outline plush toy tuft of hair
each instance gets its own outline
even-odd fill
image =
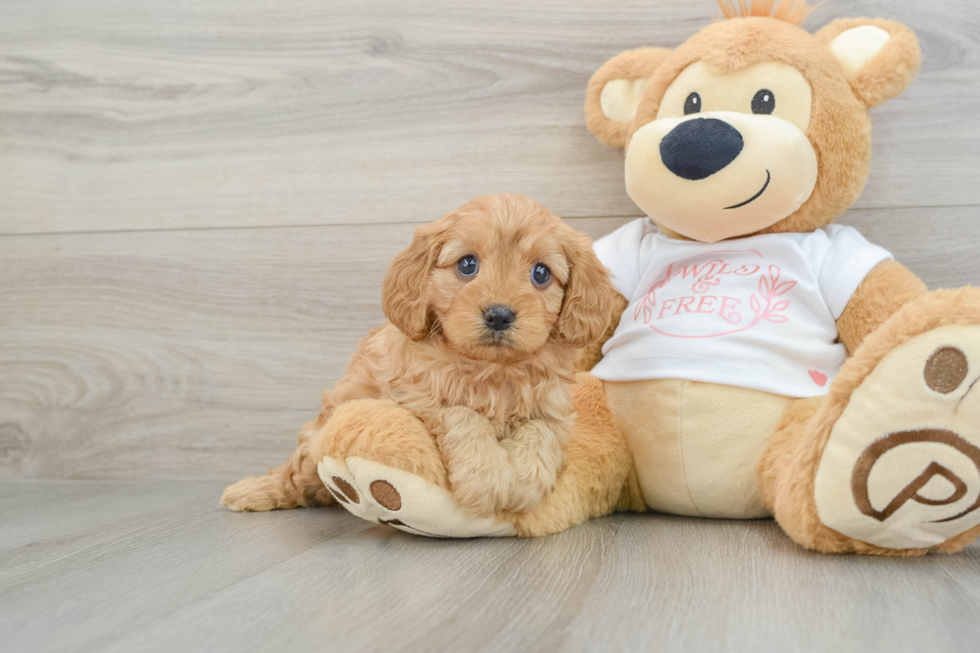
[[[727,19],[746,17],[769,17],[798,26],[817,8],[808,6],[806,0],[718,0],[718,4]]]

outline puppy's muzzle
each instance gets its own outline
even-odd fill
[[[495,332],[503,332],[510,328],[513,324],[515,320],[515,315],[512,309],[506,306],[499,305],[495,305],[487,308],[484,313],[484,318],[487,328]]]

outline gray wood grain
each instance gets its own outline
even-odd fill
[[[0,239],[0,424],[0,477],[101,479],[206,478],[230,479],[260,472],[288,457],[300,426],[316,414],[320,393],[339,379],[359,339],[382,320],[379,288],[391,257],[411,240],[410,225],[137,232],[8,237]],[[976,241],[961,234],[978,234],[977,208],[855,210],[843,220],[862,229],[871,240],[885,246],[934,287],[980,282],[980,258]],[[572,219],[569,223],[597,238],[626,222],[625,218]]]
[[[606,59],[624,49],[648,45],[676,46],[720,13],[712,0],[630,0],[599,4],[591,0],[357,1],[290,0],[283,2],[115,0],[33,0],[0,3],[0,234],[142,229],[411,222],[424,221],[478,194],[506,191],[527,193],[566,217],[637,214],[623,190],[621,155],[600,145],[585,129],[582,108],[586,80]],[[859,207],[980,205],[980,126],[980,19],[973,0],[934,2],[839,1],[825,4],[807,23],[811,30],[842,14],[881,16],[905,21],[919,33],[926,59],[920,77],[904,96],[875,111],[874,168]]]
[[[897,560],[816,555],[797,548],[772,521],[702,520],[653,514],[619,515],[593,521],[556,536],[532,540],[432,540],[369,524],[336,509],[234,515],[215,506],[219,483],[96,483],[83,481],[54,483],[0,482],[6,517],[24,523],[37,514],[39,492],[49,503],[46,514],[64,521],[63,529],[48,527],[14,545],[0,543],[0,648],[6,651],[379,651],[636,651],[641,650],[899,652],[973,651],[980,632],[980,547],[973,545],[959,555]],[[101,509],[87,512],[88,528],[73,516],[79,493],[101,501]]]
[[[369,525],[336,509],[236,515],[215,506],[225,481],[260,473],[290,453],[298,426],[315,413],[320,391],[336,381],[360,337],[381,320],[378,289],[390,259],[411,238],[411,229],[484,192],[516,191],[533,196],[596,238],[639,215],[623,190],[621,155],[598,144],[584,127],[581,109],[586,81],[602,61],[624,49],[646,45],[676,46],[718,14],[713,0],[552,0],[284,1],[9,0],[0,4],[0,480],[0,612],[0,650],[5,651],[614,651],[974,651],[980,634],[980,545],[954,556],[893,560],[822,556],[801,551],[771,521],[731,522],[646,514],[609,516],[542,540],[437,541]],[[933,287],[980,283],[980,126],[980,16],[973,1],[840,0],[824,4],[806,25],[812,29],[845,14],[904,20],[920,35],[926,60],[918,80],[902,97],[875,111],[874,161],[868,186],[856,209],[842,219],[891,251]]]

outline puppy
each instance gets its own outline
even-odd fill
[[[600,339],[608,324],[614,292],[606,270],[593,254],[589,239],[566,224],[540,204],[520,195],[492,195],[476,198],[438,220],[417,229],[412,244],[394,258],[383,286],[382,306],[390,324],[372,331],[360,344],[339,384],[323,395],[320,417],[302,430],[299,445],[288,463],[262,477],[246,479],[227,488],[220,502],[234,510],[264,510],[333,503],[333,498],[320,480],[308,450],[311,437],[327,423],[336,405],[361,398],[391,399],[415,414],[435,437],[445,463],[453,497],[464,510],[481,516],[500,511],[523,511],[535,507],[551,489],[564,462],[565,446],[573,421],[570,386],[581,349]]]

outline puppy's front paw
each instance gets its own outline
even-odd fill
[[[508,510],[513,491],[514,481],[512,470],[508,467],[492,470],[481,470],[468,465],[456,466],[449,464],[449,482],[452,489],[452,496],[458,506],[469,514],[479,517],[488,517],[500,511]]]
[[[483,484],[461,483],[454,483],[450,480],[452,487],[452,497],[456,503],[464,512],[475,517],[482,518],[490,517],[499,510],[505,510],[507,502],[507,493],[494,491],[488,488]]]
[[[514,479],[504,500],[505,509],[514,512],[524,512],[534,509],[554,488],[557,478],[557,471],[561,464],[549,464],[542,460],[530,460],[518,465],[514,475]],[[507,452],[513,468],[515,457],[520,457],[520,445],[512,439],[502,439],[499,444]],[[555,456],[560,460],[561,451]]]
[[[489,432],[493,430],[490,421],[483,415],[467,407],[461,406],[455,406],[437,412],[435,416],[435,431],[451,439],[455,436],[459,437],[481,432]]]
[[[547,479],[538,478],[534,478],[522,483],[518,482],[508,497],[507,505],[507,509],[514,512],[525,512],[533,509],[538,506],[545,497],[551,492],[554,487],[554,481],[553,477],[549,483]]]

